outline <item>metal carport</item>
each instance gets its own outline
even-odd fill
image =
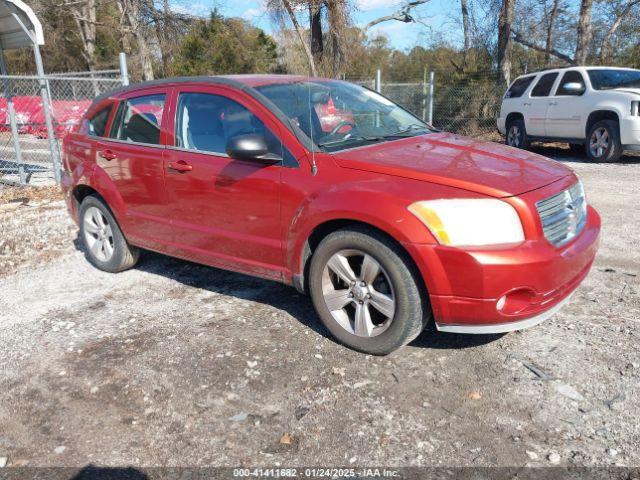
[[[29,47],[33,50],[42,103],[54,169],[55,179],[59,183],[60,167],[60,159],[57,141],[54,133],[49,95],[39,46],[44,44],[44,38],[42,26],[32,9],[20,0],[0,0],[0,78],[2,78],[10,124],[15,150],[16,162],[19,168],[20,182],[25,184],[25,173],[22,158],[14,105],[12,100],[11,81],[5,59],[5,51]]]

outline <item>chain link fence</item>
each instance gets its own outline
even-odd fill
[[[506,89],[495,72],[483,72],[479,74],[454,76],[444,72],[430,72],[422,82],[387,82],[380,75],[379,82],[375,79],[360,79],[352,82],[378,91],[392,100],[439,129],[467,136],[495,140],[499,139],[496,124],[500,109],[502,97]]]
[[[107,70],[96,72],[83,72],[48,74],[43,78],[35,76],[0,76],[0,182],[14,184],[51,184],[56,178],[55,159],[59,157],[61,140],[80,120],[95,96],[99,95],[122,85],[125,81],[119,70]],[[49,138],[42,96],[42,80],[48,93],[49,103],[48,107],[53,125],[54,139]],[[15,133],[11,124],[12,113],[15,120]]]

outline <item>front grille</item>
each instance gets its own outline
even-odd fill
[[[587,206],[583,187],[582,183],[579,181],[568,189],[538,202],[536,204],[546,239],[554,245],[559,247],[567,243],[581,232],[586,222],[587,210]]]

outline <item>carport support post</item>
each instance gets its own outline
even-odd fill
[[[46,78],[45,77],[43,64],[39,46],[38,44],[34,42],[33,47],[35,59],[37,74],[39,78],[42,102],[49,143],[52,159],[54,174],[55,182],[60,184],[61,166],[57,140],[56,141],[51,112],[50,110],[51,106]]]
[[[22,155],[16,119],[15,110],[12,97],[10,80],[7,78],[8,72],[4,55],[4,51],[0,46],[0,72],[3,76],[3,82],[4,92],[7,102],[7,107],[9,115],[11,132],[15,150],[16,163],[18,164],[19,181],[22,185],[26,184],[26,175],[23,162],[22,161]]]
[[[435,72],[431,71],[429,77],[429,99],[428,120],[428,124],[433,126],[433,115],[434,93],[434,73]]]
[[[127,62],[126,53],[120,51],[119,56],[119,64],[122,84],[125,86],[129,86],[129,78]]]

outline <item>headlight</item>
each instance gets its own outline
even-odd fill
[[[474,246],[520,242],[524,240],[524,234],[521,222],[517,213],[513,207],[507,203],[496,199],[442,199],[444,200],[421,201],[414,203],[408,207],[409,211],[422,221],[441,244],[452,246]]]

